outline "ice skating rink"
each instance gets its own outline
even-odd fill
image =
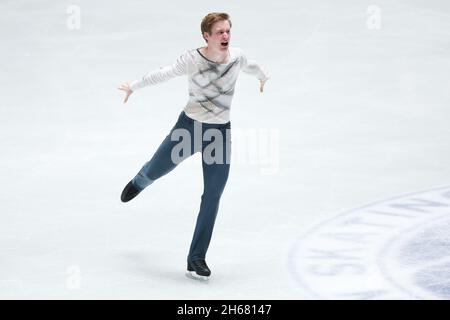
[[[356,1],[136,1],[0,1],[1,68],[0,155],[0,299],[426,299],[450,299],[450,95],[450,2],[442,0]],[[135,92],[124,106],[119,84],[137,79],[148,71],[173,63],[184,50],[205,45],[200,34],[200,20],[210,11],[228,11],[233,21],[231,45],[239,47],[269,70],[271,77],[261,95],[258,80],[244,73],[239,76],[231,112],[234,160],[222,200],[207,260],[213,274],[208,284],[185,278],[185,263],[203,190],[200,154],[190,158],[127,204],[119,202],[123,187],[152,155],[174,124],[188,97],[185,76]]]

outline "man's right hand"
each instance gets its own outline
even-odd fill
[[[125,91],[126,93],[125,99],[124,99],[123,103],[125,103],[127,102],[129,97],[133,92],[130,87],[129,83],[125,83],[123,84],[117,89]]]

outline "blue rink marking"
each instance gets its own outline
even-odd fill
[[[450,256],[450,221],[439,229],[425,229],[422,239],[415,239],[406,243],[402,249],[400,257],[401,261],[427,261],[440,258],[444,255]],[[293,277],[297,282],[303,288],[313,297],[318,298],[322,298],[320,293],[315,292],[306,282],[302,275],[296,270],[295,256],[303,241],[321,228],[357,211],[396,200],[429,192],[441,190],[450,189],[449,185],[417,191],[403,194],[393,197],[373,202],[344,211],[335,216],[320,223],[298,238],[293,244],[288,255],[287,263],[287,267]],[[450,280],[450,262],[445,263],[438,264],[427,269],[421,270],[414,275],[414,284],[425,290],[430,292],[443,298],[450,298]],[[433,232],[438,232],[449,236],[436,242],[430,243],[429,239],[433,237]],[[403,291],[408,291],[398,285],[386,274],[387,280],[393,283]],[[415,296],[411,292],[407,292],[413,297]],[[424,245],[429,247],[425,250]],[[414,229],[420,229],[420,227]]]

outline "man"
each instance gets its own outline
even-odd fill
[[[122,202],[129,201],[138,195],[142,190],[173,169],[182,161],[196,152],[202,152],[202,161],[204,189],[196,225],[187,260],[187,275],[196,278],[208,280],[211,272],[206,263],[205,258],[212,234],[221,196],[228,178],[230,163],[231,132],[230,109],[236,81],[240,70],[256,76],[260,81],[260,92],[263,92],[264,85],[269,76],[256,62],[247,59],[243,50],[230,46],[231,34],[231,20],[227,13],[211,13],[203,18],[201,25],[202,36],[206,42],[205,47],[185,51],[174,64],[148,73],[139,80],[121,85],[119,89],[125,91],[126,95],[124,101],[126,103],[131,94],[138,89],[165,81],[176,76],[187,75],[189,86],[189,98],[175,125],[152,157],[126,186],[121,195]],[[188,142],[188,148],[179,149],[179,142],[177,138],[182,137]],[[186,137],[186,133],[195,138]],[[201,140],[198,144],[199,133]]]

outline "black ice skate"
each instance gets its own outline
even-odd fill
[[[194,260],[196,261],[188,262],[186,276],[198,280],[209,280],[209,275],[210,277],[211,272],[207,265],[205,260]]]
[[[121,201],[123,202],[127,202],[131,200],[139,194],[142,190],[133,185],[132,181],[130,181],[125,187],[121,195]]]

